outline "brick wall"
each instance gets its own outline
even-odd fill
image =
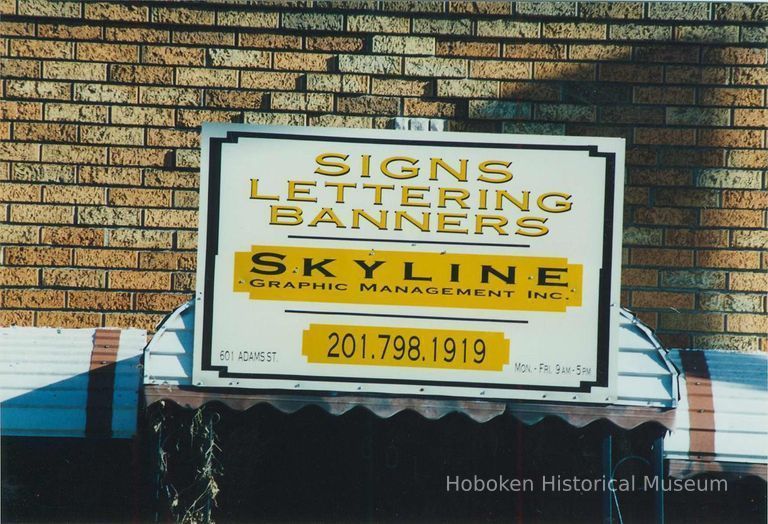
[[[710,3],[490,3],[328,2],[245,5],[235,0],[214,3],[56,2],[37,0],[0,0],[0,59],[2,86],[0,142],[0,325],[133,326],[151,329],[165,314],[187,299],[194,287],[199,124],[206,121],[387,128],[397,115],[446,118],[453,130],[625,137],[628,147],[622,303],[639,312],[671,345],[766,351],[768,270],[766,111],[768,4]]]

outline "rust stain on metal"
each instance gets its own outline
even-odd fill
[[[94,336],[89,369],[86,412],[86,435],[94,437],[110,437],[112,432],[113,395],[115,378],[115,367],[121,334],[120,330],[96,329]]]
[[[689,405],[690,435],[689,449],[691,454],[700,455],[700,459],[711,459],[715,452],[715,417],[711,379],[706,357],[704,351],[680,351],[680,358],[684,371]]]

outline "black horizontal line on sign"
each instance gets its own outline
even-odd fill
[[[529,244],[507,244],[485,243],[462,242],[442,241],[412,240],[387,239],[369,238],[355,238],[333,237],[318,236],[298,235],[288,235],[288,238],[305,239],[330,240],[368,242],[384,242],[397,243],[420,244],[458,245],[479,246],[506,247],[505,248],[515,247],[520,248],[530,248]]]
[[[462,318],[452,317],[430,316],[415,315],[393,314],[360,313],[358,312],[335,312],[321,311],[299,310],[290,310],[286,309],[285,313],[306,314],[328,315],[349,316],[382,317],[389,318],[401,318],[424,319],[459,321],[486,322],[503,323],[528,324],[528,320],[500,319],[476,318]]]

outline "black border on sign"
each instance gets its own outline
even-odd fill
[[[610,340],[610,301],[613,240],[613,228],[615,177],[615,152],[598,152],[598,147],[591,145],[558,145],[503,143],[455,142],[451,141],[363,138],[317,135],[303,135],[283,133],[228,131],[225,137],[209,137],[208,205],[207,216],[206,253],[203,310],[203,328],[201,370],[206,371],[217,371],[219,378],[335,382],[478,388],[502,390],[526,390],[589,393],[593,387],[608,387]],[[223,143],[237,143],[240,138],[258,138],[324,142],[369,143],[395,145],[423,145],[449,147],[576,151],[586,151],[590,157],[605,158],[605,184],[602,264],[599,280],[596,377],[595,381],[581,381],[578,387],[420,380],[346,377],[327,377],[258,373],[229,372],[228,366],[215,366],[211,365],[214,294],[213,289],[216,257],[218,253],[221,170],[221,151]]]

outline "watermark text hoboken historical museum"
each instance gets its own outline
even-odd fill
[[[538,478],[513,478],[502,475],[490,477],[447,475],[445,479],[445,492],[462,493],[493,493],[516,492],[576,492],[583,493],[608,491],[627,492],[648,491],[683,492],[728,492],[728,482],[724,479],[691,478],[687,479],[666,478],[662,479],[654,476],[633,476],[619,479],[604,477],[583,478],[575,476],[545,475]]]

